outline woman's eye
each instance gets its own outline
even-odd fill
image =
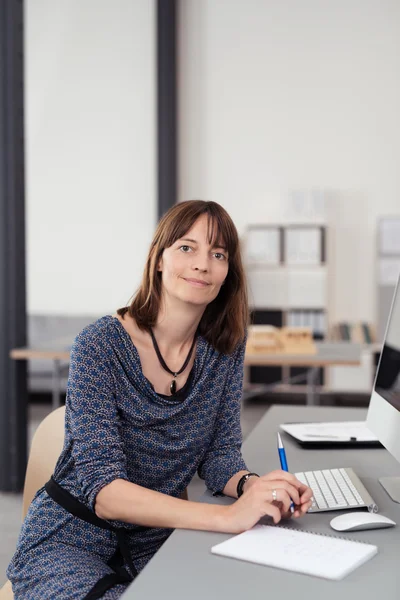
[[[182,245],[184,246],[180,246],[180,248],[184,253],[188,253],[191,249],[191,247],[186,245]]]
[[[214,255],[217,259],[218,260],[225,260],[225,258],[226,258],[224,254],[220,253],[214,253]]]

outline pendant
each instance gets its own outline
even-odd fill
[[[173,379],[170,385],[170,389],[171,395],[174,395],[176,392],[176,381],[177,380]]]

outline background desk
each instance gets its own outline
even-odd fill
[[[64,338],[58,338],[34,347],[15,348],[10,351],[10,358],[17,360],[48,360],[52,361],[52,406],[53,410],[57,408],[61,405],[61,380],[63,375],[68,370],[70,359],[70,350],[74,339],[69,336]]]
[[[210,547],[227,539],[230,535],[207,532],[176,530],[122,596],[123,600],[148,600],[154,598],[162,598],[166,600],[211,600],[224,598],[231,600],[256,599],[297,600],[355,600],[397,600],[399,596],[400,574],[398,553],[400,546],[400,505],[392,502],[378,482],[377,477],[388,475],[400,475],[400,466],[384,448],[367,449],[303,450],[284,433],[284,438],[289,466],[292,472],[313,469],[352,466],[378,504],[380,512],[398,522],[397,528],[356,532],[344,536],[363,541],[368,541],[378,546],[378,555],[341,581],[336,582],[216,556],[211,555]],[[365,417],[367,410],[331,407],[273,406],[265,415],[243,445],[243,454],[249,468],[261,474],[280,467],[276,446],[276,432],[280,423],[287,421],[330,420],[359,420]],[[297,528],[330,534],[336,533],[329,527],[329,521],[340,512],[309,514],[293,523]],[[229,504],[234,500],[227,498],[214,498],[207,492],[201,499],[206,502]]]
[[[317,350],[316,354],[299,355],[279,354],[271,354],[263,355],[246,352],[245,361],[245,367],[252,366],[280,366],[284,365],[308,367],[307,378],[307,404],[313,405],[318,403],[318,387],[316,383],[319,367],[328,366],[360,366],[361,354],[361,345],[344,342],[321,342],[316,344]],[[55,339],[37,346],[11,349],[10,357],[15,360],[41,360],[46,359],[52,361],[52,409],[57,408],[61,403],[61,380],[68,368],[70,357],[70,351],[74,338],[69,336]],[[275,386],[256,386],[255,394],[272,389]],[[251,392],[244,396],[254,395]]]
[[[314,405],[318,404],[318,387],[317,383],[319,368],[333,366],[359,366],[361,362],[362,345],[360,344],[345,342],[316,342],[316,348],[317,350],[315,354],[263,354],[246,352],[245,359],[245,368],[252,366],[273,366],[308,367],[307,374],[306,399],[308,405]],[[248,385],[248,377],[245,371],[245,397],[267,392],[277,387],[280,384],[254,385],[254,393]]]

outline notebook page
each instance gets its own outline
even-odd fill
[[[309,532],[276,526],[257,525],[253,528],[213,547],[210,552],[220,555],[283,569],[330,579],[341,579],[353,570],[374,556],[377,552],[376,546],[355,541],[331,536],[320,535]]]

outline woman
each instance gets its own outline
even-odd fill
[[[52,479],[36,494],[23,525],[16,552],[8,569],[16,600],[28,599],[117,598],[164,542],[175,527],[236,533],[249,529],[264,515],[270,515],[275,523],[288,514],[292,498],[295,504],[294,518],[302,515],[310,508],[311,490],[290,474],[278,470],[260,477],[250,473],[241,455],[240,413],[246,329],[248,314],[245,280],[241,261],[237,231],[226,211],[215,202],[191,201],[175,205],[160,222],[151,245],[141,285],[130,306],[87,326],[77,337],[72,348],[66,403],[65,442]],[[184,501],[181,497],[197,470],[212,493],[220,492],[239,499],[231,507]]]

